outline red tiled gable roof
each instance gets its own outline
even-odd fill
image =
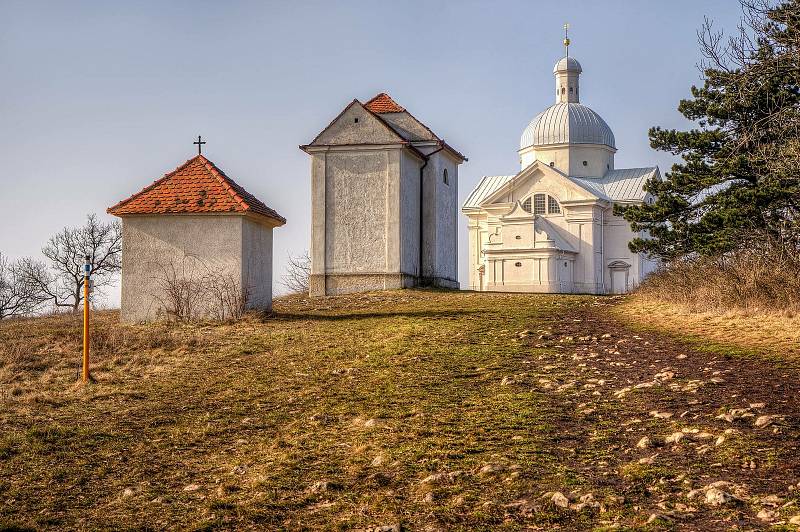
[[[119,216],[137,214],[179,214],[202,213],[252,213],[270,218],[284,224],[286,220],[228,177],[210,161],[202,155],[198,155],[136,194],[108,209],[108,213]]]
[[[386,93],[380,93],[364,104],[367,109],[374,113],[400,113],[406,110],[398,104]]]

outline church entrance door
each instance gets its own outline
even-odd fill
[[[573,293],[572,261],[559,259],[558,264],[559,271],[560,291],[562,293]]]

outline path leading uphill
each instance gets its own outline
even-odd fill
[[[67,316],[0,324],[0,385],[0,525],[49,529],[142,528],[448,530],[641,528],[701,530],[750,529],[777,525],[792,530],[800,519],[800,384],[797,363],[714,345],[692,347],[666,335],[621,322],[613,310],[619,299],[594,297],[405,291],[318,299],[291,298],[277,303],[275,317],[252,316],[236,324],[191,326],[121,326],[112,312],[98,317],[97,383],[87,388],[73,384],[79,324]]]

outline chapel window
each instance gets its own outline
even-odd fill
[[[545,194],[535,194],[533,198],[533,209],[534,207],[533,214],[546,214],[545,205]]]
[[[443,180],[444,184],[449,184],[448,175],[448,170],[445,168],[443,171]]]
[[[532,205],[532,200],[529,196],[522,204],[522,208],[526,211],[530,213],[531,211]]]
[[[551,196],[548,196],[548,212],[551,214],[559,214],[561,213],[560,206],[557,200]]]

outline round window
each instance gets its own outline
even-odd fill
[[[515,265],[515,267],[521,267],[522,265],[522,263],[520,262],[516,262]]]

